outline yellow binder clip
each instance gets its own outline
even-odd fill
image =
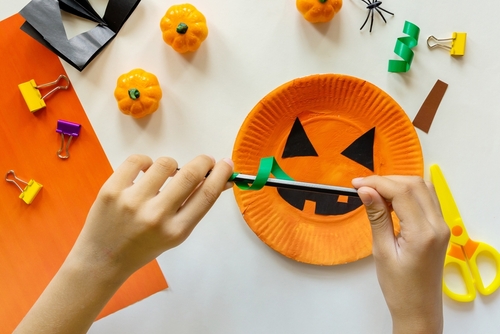
[[[5,181],[14,183],[19,189],[22,193],[18,196],[26,203],[31,204],[32,202],[43,186],[43,185],[39,183],[32,179],[28,182],[26,182],[16,176],[14,170],[9,170],[5,177]],[[16,180],[26,185],[23,190]],[[9,179],[9,174],[13,175],[14,179]]]
[[[68,78],[64,75],[60,75],[55,81],[41,85],[37,85],[34,79],[20,84],[18,86],[27,105],[31,113],[33,113],[41,109],[47,107],[44,100],[57,91],[63,89],[65,90],[69,88],[70,82]],[[39,89],[54,86],[58,84],[60,80],[65,80],[67,85],[61,85],[57,86],[50,91],[42,97]]]
[[[466,38],[467,33],[459,32],[453,32],[452,37],[445,39],[438,39],[433,36],[429,36],[427,40],[427,45],[431,48],[441,48],[449,50],[451,56],[463,56],[465,52]],[[446,42],[451,42],[451,46],[444,43]]]

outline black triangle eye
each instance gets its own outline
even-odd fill
[[[352,143],[349,147],[344,150],[341,154],[352,160],[373,171],[374,171],[373,150],[375,131],[375,127],[374,127],[361,136]]]
[[[281,158],[286,158],[302,156],[318,156],[318,155],[307,135],[299,119],[300,118],[296,118],[286,142],[284,150]]]

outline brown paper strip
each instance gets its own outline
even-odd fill
[[[448,84],[438,80],[437,81],[422,105],[415,118],[413,121],[413,125],[426,133],[428,133],[433,120],[439,106],[448,86]]]

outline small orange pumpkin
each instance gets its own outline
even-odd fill
[[[306,20],[312,23],[317,23],[326,22],[330,21],[341,8],[342,6],[342,0],[296,0],[296,7]]]
[[[141,69],[135,69],[120,76],[117,81],[117,85],[114,92],[114,95],[118,103],[118,107],[122,113],[129,115],[135,118],[141,118],[154,112],[158,109],[160,100],[162,97],[162,92],[157,77],[153,74]]]
[[[277,88],[261,100],[248,115],[238,133],[233,151],[235,170],[242,173],[256,175],[261,157],[274,156],[283,170],[294,180],[346,187],[351,187],[352,178],[376,174],[423,175],[423,160],[419,140],[413,125],[399,105],[388,95],[377,87],[364,80],[344,75],[324,74],[296,79]],[[263,242],[278,252],[297,261],[320,265],[342,264],[358,260],[371,254],[372,240],[370,225],[365,211],[359,198],[267,187],[257,191],[245,191],[234,186],[235,198],[247,224]],[[399,232],[399,225],[395,225],[395,233]]]
[[[205,16],[192,5],[190,4],[184,4],[180,5],[175,5],[169,8],[160,23],[163,40],[175,50],[180,53],[192,52],[197,50],[208,35],[208,28],[207,28]]]

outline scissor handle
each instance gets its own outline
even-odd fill
[[[476,296],[476,292],[473,277],[466,261],[462,260],[450,255],[446,255],[444,267],[446,268],[449,265],[457,265],[460,271],[461,276],[465,284],[466,290],[466,294],[460,294],[453,291],[447,286],[444,276],[443,279],[443,290],[446,295],[452,299],[461,302],[470,302],[474,300]]]
[[[500,253],[496,249],[491,246],[483,242],[479,242],[476,250],[469,259],[469,265],[473,279],[474,279],[476,287],[479,292],[484,295],[488,295],[496,291],[500,286]],[[489,285],[485,287],[480,273],[477,264],[477,257],[481,254],[486,255],[493,259],[496,265],[495,272],[495,276],[493,280]]]

